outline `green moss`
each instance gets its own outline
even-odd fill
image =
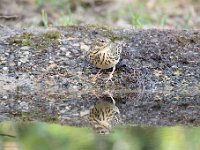
[[[200,43],[200,36],[196,35],[197,36],[192,36],[190,39],[191,42]]]
[[[40,109],[39,108],[35,108],[35,110],[31,112],[24,112],[16,111],[13,113],[12,111],[9,115],[9,117],[13,118],[17,119],[16,118],[21,121],[29,121],[38,120],[48,122],[57,122],[58,120],[58,116],[56,115],[45,115],[47,114]]]
[[[8,39],[9,44],[16,44],[22,46],[30,46],[32,44],[33,34],[28,32],[24,32],[26,33],[22,33],[21,35],[17,35],[9,38]]]
[[[114,35],[114,36],[111,37],[111,41],[115,42],[113,41],[119,41],[124,39],[128,39],[126,37]]]
[[[188,43],[188,39],[186,37],[182,36],[176,36],[177,41],[181,42],[182,43]]]
[[[193,36],[189,37],[183,36],[176,36],[177,41],[178,41],[184,44],[195,43],[199,43],[200,41],[200,36]]]
[[[19,35],[16,35],[7,39],[9,43],[10,44],[14,44],[18,46],[30,46],[32,47],[38,52],[47,47],[54,45],[58,45],[58,40],[61,36],[60,32],[58,31],[47,31],[47,32],[39,34],[40,35],[35,35],[31,33],[27,32],[28,33],[23,33]]]
[[[55,40],[60,38],[61,36],[60,32],[58,31],[50,31],[43,33],[42,36],[44,39],[50,39]]]
[[[32,43],[33,42],[29,39],[25,39],[21,41],[21,45],[24,46],[30,46]]]

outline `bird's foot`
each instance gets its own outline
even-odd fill
[[[98,78],[102,78],[100,76],[103,74],[99,72],[101,71],[99,71],[96,75],[92,75],[92,81],[96,81]]]
[[[111,81],[113,84],[112,76],[113,78],[113,74],[110,74],[109,77],[105,78],[107,84],[108,81]]]
[[[114,105],[116,104],[115,99],[114,101],[113,95],[110,91],[106,90],[108,91],[105,91],[101,94],[106,95],[107,95],[111,98]]]

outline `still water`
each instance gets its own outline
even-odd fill
[[[19,93],[5,100],[0,101],[1,106],[0,111],[0,150],[75,150],[134,150],[200,150],[200,137],[199,116],[200,108],[199,93],[189,93],[179,92],[179,94],[171,92],[148,91],[142,92],[126,91],[112,92],[104,91],[100,93],[91,92],[86,94],[77,93],[77,95],[66,93],[45,93],[41,94],[33,93],[27,94]]]

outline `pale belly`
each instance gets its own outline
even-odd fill
[[[113,67],[117,64],[119,60],[116,60],[111,63],[107,64],[96,63],[98,64],[94,65],[98,68],[103,69],[108,69]]]

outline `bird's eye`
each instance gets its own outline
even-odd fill
[[[102,43],[106,42],[104,41],[106,40],[101,40]]]

